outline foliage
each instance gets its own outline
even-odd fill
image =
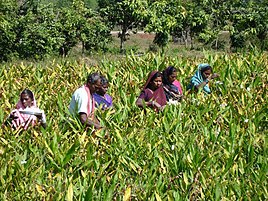
[[[267,5],[267,1],[259,0],[261,1],[256,1],[238,2],[236,1],[232,2],[230,10],[232,11],[230,17],[232,24],[230,27],[232,46],[235,48],[242,48],[246,46],[246,41],[251,41],[254,47],[254,39],[257,38],[260,45],[261,49],[265,49],[265,41],[267,35],[268,23]]]
[[[168,1],[151,1],[148,11],[147,18],[145,29],[147,32],[153,32],[157,33],[155,38],[154,43],[160,46],[160,47],[164,47],[168,44],[170,35],[173,31],[175,29],[182,26],[181,24],[184,17],[184,9],[181,5],[180,1],[177,1],[172,0]]]
[[[82,1],[78,0],[74,0],[72,6],[70,7],[65,7],[60,10],[60,12],[57,25],[58,25],[59,32],[64,40],[59,50],[60,55],[65,56],[67,56],[69,52],[73,47],[77,45],[80,39],[80,35],[86,21],[85,16],[90,15],[90,10],[84,7],[84,5]]]
[[[11,0],[8,1],[0,0],[0,61],[5,61],[13,57],[13,49],[16,38],[15,28],[15,24],[10,22],[14,22],[14,19],[16,19],[16,13],[18,9],[18,6]]]
[[[98,0],[58,0],[54,1],[48,0],[0,0],[0,61],[6,61],[17,57],[23,59],[42,59],[55,54],[59,54],[66,57],[74,47],[82,47],[82,54],[86,49],[88,52],[108,50],[106,45],[111,42],[110,31],[114,28],[119,26],[120,50],[126,52],[129,47],[124,47],[129,31],[135,33],[139,30],[155,34],[154,44],[150,47],[161,47],[162,52],[169,42],[171,36],[184,42],[186,47],[193,47],[193,42],[197,40],[203,44],[218,49],[219,47],[219,33],[222,31],[228,31],[230,35],[230,39],[233,50],[251,47],[257,47],[262,50],[266,50],[268,46],[267,32],[268,28],[268,23],[267,0],[251,0],[243,1],[235,0],[231,1],[215,0],[184,0],[180,1],[174,0],[163,0],[159,1],[149,0]]]
[[[104,18],[111,27],[112,28],[116,25],[120,27],[121,30],[118,36],[120,39],[120,50],[123,51],[124,49],[124,43],[127,39],[127,32],[136,28],[141,28],[141,24],[143,20],[146,13],[147,5],[147,1],[141,0],[131,0],[133,1],[125,0],[99,0],[98,3],[99,7],[99,11]]]
[[[98,16],[98,15],[91,10],[86,8],[82,0],[73,0],[70,7],[55,8],[54,4],[43,4],[36,1],[23,1],[21,4],[13,1],[1,2],[1,13],[3,13],[0,18],[1,22],[0,29],[1,36],[0,37],[0,52],[1,54],[0,59],[5,61],[12,58],[14,55],[24,59],[27,58],[41,59],[49,55],[58,54],[65,56],[69,53],[70,50],[80,42],[86,45],[86,49],[93,50],[91,49],[97,50],[104,49],[109,40],[109,30]]]
[[[58,8],[66,7],[70,7],[72,4],[73,0],[39,0],[40,3],[44,4],[48,4],[52,3]],[[97,0],[83,0],[83,2],[86,6],[86,7],[90,8],[94,10],[97,8]]]
[[[210,44],[213,48],[218,49],[221,45],[221,41],[219,41],[219,36],[220,32],[224,30],[228,30],[227,28],[230,12],[228,5],[228,1],[222,0],[211,0],[207,1],[202,1],[202,8],[205,14],[206,14],[206,18],[200,18],[202,19],[206,19],[207,21],[202,23],[205,24],[202,29],[198,33],[194,33],[198,36],[198,40],[204,43],[205,44]]]
[[[54,50],[59,48],[59,46],[62,40],[59,36],[55,23],[55,17],[53,8],[51,4],[45,5],[33,3],[30,3],[30,1],[26,1],[22,4],[12,1],[12,7],[8,6],[9,7],[2,7],[2,11],[3,15],[2,17],[3,21],[0,32],[2,32],[0,39],[1,49],[2,54],[1,55],[0,60],[6,60],[11,59],[13,55],[17,56],[21,58],[33,58],[38,59],[43,58],[54,53]]]
[[[31,7],[31,9],[27,9],[23,15],[19,15],[16,24],[16,39],[15,48],[20,58],[33,58],[38,59],[43,58],[54,53],[57,48],[58,50],[63,40],[60,36],[57,30],[55,23],[55,17],[53,8],[49,6],[51,5],[44,6],[41,5],[37,7]]]
[[[16,103],[21,90],[27,87],[34,91],[39,107],[46,111],[48,126],[45,131],[41,128],[23,132],[12,131],[6,128],[0,130],[0,173],[0,200],[151,200],[267,200],[267,163],[267,88],[268,73],[267,55],[252,52],[246,54],[214,55],[205,54],[205,58],[161,57],[154,54],[149,54],[139,57],[129,55],[123,59],[115,61],[105,60],[97,66],[88,65],[88,59],[73,61],[59,59],[41,63],[24,62],[3,65],[0,71],[1,89],[0,119],[2,123]],[[163,70],[168,64],[178,67],[179,77],[185,89],[188,82],[188,77],[194,73],[199,62],[207,62],[213,65],[214,71],[219,73],[222,84],[212,83],[213,94],[208,96],[188,94],[183,102],[176,106],[167,106],[162,113],[156,113],[148,109],[144,111],[135,106],[136,98],[150,71],[156,69]],[[98,132],[94,138],[89,131],[67,121],[67,108],[74,90],[83,84],[88,72],[99,71],[108,76],[110,83],[109,92],[114,99],[114,109],[102,112],[98,111],[98,117],[109,132],[110,139],[104,138],[104,131]]]
[[[73,0],[72,6],[59,9],[59,14],[56,23],[57,29],[58,27],[59,34],[63,40],[59,49],[59,53],[63,56],[67,56],[70,51],[73,47],[77,46],[79,42],[82,42],[83,50],[84,53],[84,49],[91,51],[94,50],[104,50],[107,44],[110,40],[110,31],[103,21],[98,15],[99,14],[90,9],[86,7],[82,0]]]
[[[105,51],[107,47],[106,48],[107,44],[111,41],[110,29],[106,26],[105,22],[103,22],[102,18],[98,17],[92,17],[86,20],[88,21],[83,28],[81,32],[81,40],[84,45],[85,49],[91,52],[94,51]]]

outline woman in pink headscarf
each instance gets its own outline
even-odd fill
[[[136,102],[136,105],[140,107],[148,106],[158,111],[162,110],[167,103],[166,97],[165,94],[162,84],[162,75],[160,72],[156,71],[152,71],[149,75],[147,80],[145,84],[141,93]]]
[[[10,123],[12,128],[15,129],[22,129],[26,130],[31,126],[35,126],[41,123],[41,124],[45,129],[46,125],[46,118],[43,110],[41,110],[37,107],[36,102],[36,101],[32,92],[28,89],[24,89],[21,93],[20,95],[20,99],[16,105],[16,109],[13,110],[10,114],[8,118],[7,122]]]
[[[167,101],[171,104],[175,104],[183,99],[183,95],[182,87],[180,83],[176,78],[177,76],[177,69],[173,66],[169,66],[169,67],[165,69],[162,73],[163,73],[163,87],[166,95]]]

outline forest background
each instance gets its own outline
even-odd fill
[[[6,61],[14,59],[42,59],[52,56],[67,56],[74,51],[74,55],[91,55],[95,53],[107,53],[118,54],[132,51],[139,54],[151,51],[164,51],[172,49],[177,53],[184,50],[205,50],[233,52],[257,47],[262,50],[267,50],[267,29],[268,23],[267,0],[226,1],[220,0],[180,0],[162,0],[158,1],[146,0],[119,1],[113,0],[0,0],[0,61]],[[146,32],[142,36],[134,34]],[[141,38],[150,39],[147,42]],[[135,39],[131,44],[129,39]],[[112,31],[118,31],[114,35]],[[143,41],[138,44],[138,40]]]

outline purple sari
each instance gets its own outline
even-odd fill
[[[166,105],[167,103],[167,102],[164,90],[162,86],[157,89],[154,91],[148,88],[150,82],[153,77],[158,71],[152,71],[149,75],[147,80],[139,97],[139,98],[143,99],[147,102],[151,100],[155,101],[161,105],[162,106]]]
[[[112,97],[110,95],[106,94],[103,96],[100,95],[96,93],[93,94],[93,95],[96,105],[96,107],[100,107],[102,104],[102,109],[106,109],[112,107]]]

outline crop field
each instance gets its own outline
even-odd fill
[[[13,131],[7,128],[0,129],[0,200],[128,200],[264,200],[268,200],[268,156],[267,146],[268,120],[267,116],[268,110],[268,61],[267,54],[252,51],[248,53],[217,55],[205,53],[203,57],[190,58],[161,56],[157,54],[148,54],[138,57],[131,55],[113,61],[104,58],[100,62],[92,64],[85,59],[75,60],[55,60],[39,63],[24,62],[8,64],[1,64],[0,75],[0,122],[4,121],[18,100],[20,92],[26,87],[32,90],[35,94],[39,107],[45,111],[48,125],[46,129],[38,128],[23,132]],[[90,129],[86,130],[77,123],[68,120],[68,107],[73,91],[85,82],[87,73],[98,71],[106,75],[110,81],[109,93],[113,98],[115,108],[105,111],[97,111],[97,115],[105,129],[97,132],[93,137]],[[170,64],[178,68],[178,78],[182,83],[186,97],[179,105],[167,106],[162,113],[156,113],[148,109],[142,110],[135,106],[135,101],[150,71],[156,69],[162,70]],[[185,90],[190,77],[202,61],[212,64],[214,71],[220,74],[220,78],[211,84],[212,95],[206,96],[202,94],[187,94]]]

